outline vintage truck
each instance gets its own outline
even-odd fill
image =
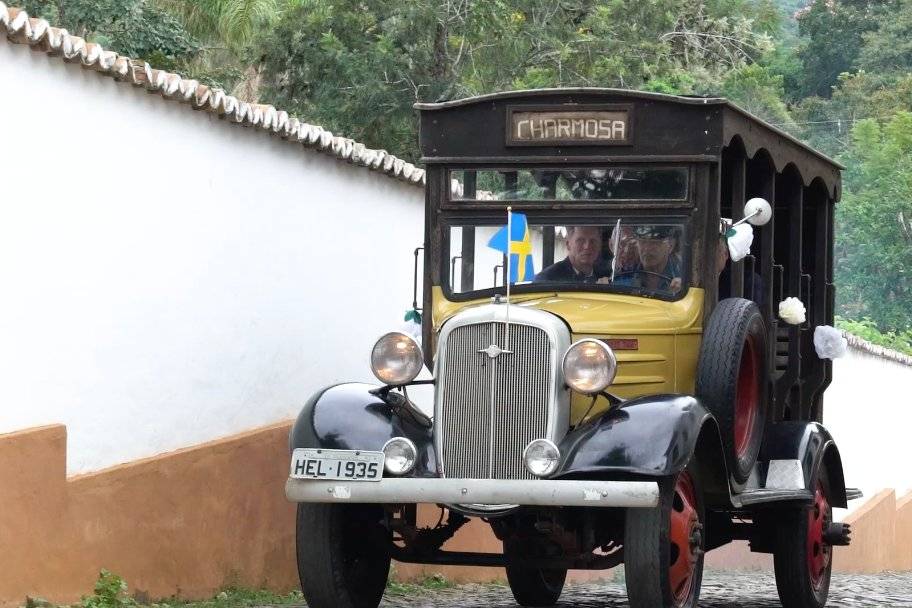
[[[418,106],[421,148],[427,175],[421,339],[397,331],[381,336],[369,357],[379,384],[347,383],[326,387],[307,400],[290,434],[291,467],[285,495],[297,504],[297,556],[302,588],[311,607],[374,608],[384,593],[391,559],[410,563],[503,566],[517,603],[528,607],[556,603],[569,569],[608,569],[624,563],[630,606],[694,608],[699,599],[704,553],[736,539],[748,540],[752,551],[773,553],[780,599],[785,607],[821,608],[827,601],[834,545],[849,543],[849,527],[833,521],[832,510],[859,494],[845,485],[839,450],[822,422],[832,362],[814,352],[813,331],[834,321],[833,223],[841,166],[724,99],[682,97],[609,89],[556,89],[504,93]],[[470,517],[483,519],[503,543],[502,553],[458,552],[442,547]],[[728,239],[751,223],[758,233],[745,258],[731,261]],[[423,414],[407,393],[415,383],[433,383],[433,417]],[[799,299],[807,312],[803,321],[784,323],[775,305],[789,296]],[[416,512],[422,502],[441,509],[437,526],[419,527]],[[425,365],[434,379],[415,380]]]

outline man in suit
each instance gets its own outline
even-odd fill
[[[602,226],[569,226],[567,236],[567,246],[568,254],[566,258],[544,269],[536,275],[534,282],[563,282],[596,283],[601,279],[610,277],[610,267],[606,266],[601,259],[602,251]]]

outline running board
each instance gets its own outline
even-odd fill
[[[813,493],[805,487],[805,482],[802,464],[799,460],[795,459],[774,460],[765,463],[758,461],[753,468],[742,492],[733,496],[730,489],[730,499],[733,506],[737,508],[753,505],[780,501],[813,503]],[[864,496],[859,488],[845,488],[846,501],[854,500]]]
[[[763,489],[755,489],[753,490],[748,490],[740,494],[732,496],[732,505],[739,508],[741,507],[771,502],[782,501],[813,502],[813,496],[809,490]],[[863,496],[862,490],[856,488],[846,488],[846,499],[850,501],[855,500]]]
[[[809,490],[773,489],[758,489],[746,491],[737,495],[732,496],[732,502],[735,507],[741,507],[771,502],[790,501],[806,503],[812,503],[814,498],[813,494]]]

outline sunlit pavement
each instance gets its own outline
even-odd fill
[[[892,607],[912,607],[912,572],[871,575],[852,575],[834,574],[830,591],[829,607],[887,606]],[[767,608],[780,607],[772,574],[755,572],[745,573],[706,572],[699,605],[704,608]],[[516,606],[509,589],[499,585],[466,585],[435,591],[424,591],[406,596],[388,595],[380,606],[387,608],[504,608]],[[623,583],[581,583],[567,585],[557,607],[591,608],[602,607],[614,608],[627,606]]]

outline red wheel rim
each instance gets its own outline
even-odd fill
[[[815,591],[819,591],[822,586],[831,561],[832,550],[830,546],[824,543],[823,536],[831,518],[831,511],[823,489],[822,483],[818,482],[813,506],[809,509],[808,516],[807,547],[807,564],[811,585]]]
[[[677,477],[670,516],[670,530],[669,583],[677,606],[683,606],[690,596],[697,564],[702,548],[702,529],[697,510],[697,505],[693,480],[686,470]]]
[[[740,459],[747,454],[758,416],[760,393],[759,363],[758,359],[759,353],[753,337],[748,337],[743,349],[736,389],[734,427],[734,444],[736,456]]]

